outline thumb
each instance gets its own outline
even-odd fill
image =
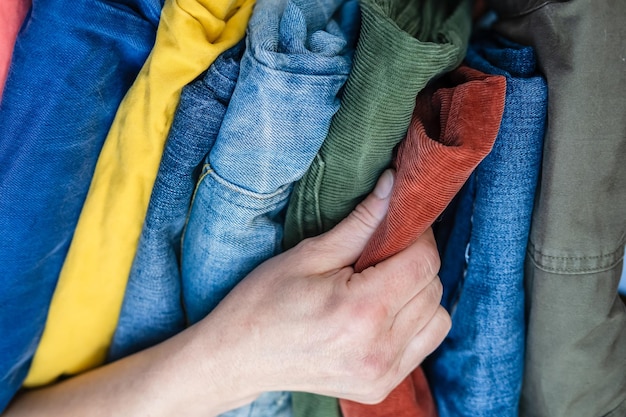
[[[325,248],[324,252],[327,262],[332,263],[332,267],[339,268],[354,264],[364,249],[368,241],[384,218],[387,212],[394,181],[394,171],[388,168],[380,177],[372,193],[353,210],[350,215],[328,232],[320,236],[320,247]]]

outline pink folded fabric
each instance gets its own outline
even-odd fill
[[[31,0],[2,0],[0,3],[0,98],[1,98],[11,60],[14,46],[17,35],[27,13],[31,5]]]

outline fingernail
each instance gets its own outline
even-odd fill
[[[373,192],[378,198],[383,199],[387,198],[391,193],[393,187],[394,179],[393,170],[387,168],[380,177],[375,188]]]

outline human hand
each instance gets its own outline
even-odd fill
[[[281,390],[306,391],[368,403],[379,402],[437,347],[450,329],[450,318],[441,305],[442,285],[437,276],[440,263],[433,235],[430,229],[408,248],[385,261],[360,273],[354,273],[351,265],[357,260],[369,238],[386,214],[394,175],[389,171],[382,175],[375,191],[345,220],[327,233],[304,241],[294,248],[262,264],[240,283],[212,313],[199,324],[198,330],[205,338],[219,339],[223,360],[232,365],[224,376],[224,369],[213,370],[234,390],[252,397],[263,391]]]
[[[263,391],[281,390],[306,391],[368,403],[379,402],[442,341],[450,327],[450,318],[439,304],[443,288],[438,278],[439,259],[432,232],[428,231],[408,248],[376,266],[355,274],[351,267],[387,211],[393,177],[391,173],[384,173],[376,189],[346,220],[324,235],[303,241],[300,245],[262,264],[240,283],[211,314],[195,325],[158,345],[65,381],[19,395],[5,412],[6,417],[33,416],[181,416],[216,415],[246,403]]]

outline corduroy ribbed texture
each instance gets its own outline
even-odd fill
[[[361,36],[356,50],[354,66],[346,85],[340,109],[333,119],[329,133],[311,168],[296,186],[288,208],[285,230],[285,246],[291,247],[304,238],[316,235],[333,227],[349,213],[373,187],[383,170],[389,166],[394,148],[406,134],[417,95],[431,79],[457,66],[465,54],[470,28],[470,5],[468,1],[422,2],[397,2],[364,0],[362,4],[362,21]],[[410,30],[399,27],[396,20]]]
[[[355,54],[353,68],[345,87],[340,109],[334,117],[326,140],[305,176],[296,184],[286,213],[284,245],[290,248],[303,239],[327,231],[349,214],[365,195],[371,191],[381,173],[391,163],[394,148],[405,136],[415,104],[416,96],[432,78],[457,66],[465,54],[471,26],[471,2],[466,0],[426,1],[392,0],[361,0],[361,31]],[[339,417],[329,411],[338,409],[332,403],[335,399],[300,393],[293,397],[294,417]],[[312,407],[298,402],[326,404],[322,407]],[[307,414],[298,414],[298,410],[309,410]]]
[[[547,109],[547,88],[545,80],[538,72],[533,48],[512,43],[490,32],[475,36],[465,60],[471,67],[487,73],[506,77],[506,99],[499,132],[492,151],[478,166],[468,187],[461,192],[450,240],[437,236],[437,243],[445,246],[439,275],[447,294],[443,304],[452,317],[452,328],[438,349],[429,357],[425,367],[441,417],[517,417],[522,383],[525,337],[523,276],[525,256],[534,198],[539,174]]]
[[[484,158],[491,149],[501,121],[504,103],[505,81],[503,77],[488,76],[466,67],[462,67],[447,76],[453,86],[440,88],[433,93],[429,87],[418,99],[407,137],[399,147],[395,163],[397,174],[391,205],[388,214],[369,241],[355,266],[357,272],[382,261],[404,249],[426,230],[445,208],[464,183],[477,164]]]
[[[396,178],[387,215],[366,246],[354,269],[359,272],[384,260],[405,248],[418,238],[437,218],[460,189],[476,166],[491,150],[499,129],[505,102],[506,81],[504,77],[487,75],[467,67],[461,67],[423,91],[417,99],[412,121],[406,138],[399,147],[395,160]],[[340,399],[344,417],[421,417],[436,415],[434,404],[429,404],[430,394],[422,369],[418,368],[411,377],[405,379],[381,404],[365,405]]]

